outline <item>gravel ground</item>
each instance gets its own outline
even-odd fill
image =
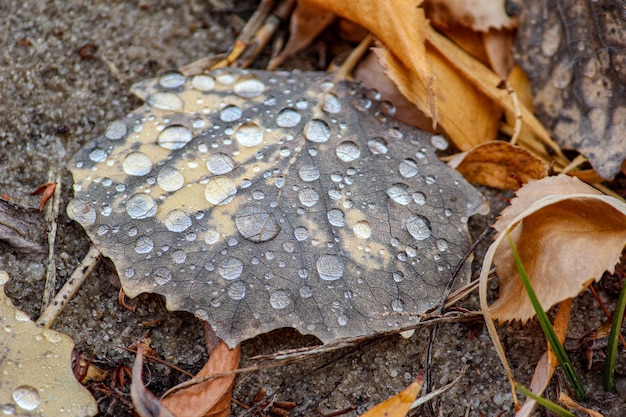
[[[49,173],[63,172],[63,208],[71,196],[71,178],[64,167],[69,157],[85,142],[103,133],[108,123],[137,107],[140,102],[127,93],[132,83],[178,67],[205,56],[227,51],[235,36],[224,14],[213,13],[207,2],[198,0],[108,1],[50,0],[5,0],[0,3],[0,113],[0,193],[9,195],[15,203],[38,207],[38,199],[28,194],[40,184],[47,182]],[[291,415],[318,415],[357,406],[345,416],[354,416],[406,387],[424,365],[429,329],[423,328],[408,340],[397,336],[377,338],[352,350],[342,350],[300,363],[247,374],[238,380],[234,398],[247,404],[260,388],[279,401],[293,401],[298,405]],[[132,356],[122,350],[150,329],[153,346],[162,358],[194,373],[207,360],[200,323],[191,315],[167,312],[159,297],[144,295],[129,302],[137,306],[135,314],[119,307],[115,271],[105,262],[101,263],[53,327],[75,339],[78,351],[86,352],[98,366],[108,369],[132,363]],[[467,365],[467,371],[458,384],[434,402],[434,409],[445,416],[513,414],[505,375],[482,322],[444,324],[440,328],[434,345],[433,382],[437,387],[452,381]],[[0,266],[13,277],[7,291],[18,306],[33,316],[38,314],[45,273],[45,260],[16,254],[8,245],[0,242]],[[527,385],[545,344],[536,323],[524,327],[516,325],[502,327],[501,335],[516,375]],[[88,250],[89,243],[84,231],[61,211],[56,257],[60,286]],[[588,403],[608,416],[625,415],[626,382],[619,376],[621,395],[605,394],[601,389],[601,366],[584,372],[584,352],[575,352],[572,356],[591,397]],[[315,343],[315,338],[299,336],[294,330],[278,330],[243,343],[243,367],[249,357]],[[604,321],[590,294],[577,299],[570,336],[580,336]],[[177,372],[152,364],[153,379],[150,388],[158,392],[181,379]],[[480,233],[503,206],[506,196],[485,190],[492,207],[492,215],[471,221],[475,235]],[[111,398],[101,398],[100,415],[128,415],[121,403]],[[600,285],[611,309],[616,297],[609,280]],[[463,305],[477,309],[477,297],[472,297]],[[622,376],[626,359],[621,353],[618,371]],[[478,248],[476,259],[481,260],[485,247]],[[243,408],[233,407],[234,414],[243,414]],[[255,6],[247,3],[239,11]],[[554,396],[554,384],[548,394]]]

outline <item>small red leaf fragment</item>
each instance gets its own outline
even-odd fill
[[[50,182],[41,185],[30,194],[35,195],[42,194],[42,197],[39,209],[42,213],[46,203],[52,196],[56,188],[56,182]]]

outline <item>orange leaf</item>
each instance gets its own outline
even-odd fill
[[[526,183],[531,179],[539,179],[547,176],[548,168],[546,163],[540,158],[526,149],[501,141],[492,141],[477,146],[468,152],[460,155],[449,162],[448,165],[458,170],[468,181],[496,188],[518,190],[522,184]]]
[[[414,381],[409,386],[399,393],[377,405],[362,415],[362,417],[405,417],[409,411],[412,404],[420,393],[423,383],[423,374],[421,371]]]
[[[53,195],[56,188],[56,182],[50,182],[40,186],[30,194],[33,195],[42,194],[42,197],[39,209],[41,213],[43,211],[46,203]]]
[[[235,375],[226,376],[210,379],[175,392],[162,400],[161,403],[174,413],[178,417],[225,417],[230,415],[230,405]],[[230,350],[225,343],[220,341],[218,346],[212,353],[208,361],[195,377],[200,378],[237,369],[239,365],[240,353],[240,345]]]

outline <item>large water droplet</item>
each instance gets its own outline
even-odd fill
[[[304,165],[297,171],[302,181],[309,182],[316,181],[320,176],[320,172],[318,168],[313,165]]]
[[[247,122],[240,126],[236,131],[235,136],[237,140],[242,146],[251,147],[258,146],[262,142],[263,138],[263,130],[256,124],[252,122]]]
[[[234,105],[228,105],[221,110],[220,115],[220,120],[227,122],[232,122],[237,120],[241,118],[243,113],[241,109]]]
[[[147,103],[152,106],[159,109],[164,110],[182,111],[184,107],[184,104],[180,97],[173,93],[165,92],[161,92],[150,95],[147,100]]]
[[[192,86],[196,89],[200,91],[209,91],[214,88],[215,82],[213,78],[209,76],[205,75],[197,75],[192,78]]]
[[[122,167],[125,173],[132,176],[143,176],[148,174],[152,169],[152,162],[150,158],[145,154],[140,152],[134,152],[127,155],[122,163]]]
[[[341,260],[338,256],[334,255],[321,255],[316,262],[316,268],[321,279],[328,281],[332,281],[337,280],[343,277],[345,265],[343,260]]]
[[[154,273],[154,278],[158,285],[164,285],[171,281],[172,277],[172,275],[168,268],[162,267],[158,267]]]
[[[330,129],[328,125],[325,121],[318,119],[314,119],[309,121],[305,127],[303,135],[308,140],[312,142],[321,143],[328,141],[330,137]]]
[[[85,202],[81,200],[77,199],[72,199],[68,204],[66,210],[70,218],[78,222],[84,226],[93,226],[95,223],[97,214],[94,208],[90,206]]]
[[[218,266],[218,272],[224,279],[229,280],[234,280],[240,277],[243,271],[243,263],[238,258],[232,257],[227,257],[222,260]]]
[[[340,112],[342,107],[341,102],[335,94],[331,93],[324,94],[324,99],[323,110],[329,113],[335,114]]]
[[[94,162],[102,162],[108,157],[107,152],[100,148],[96,147],[89,153],[89,159]]]
[[[135,245],[135,251],[139,254],[144,254],[149,253],[153,250],[154,244],[153,240],[149,237],[145,236],[141,236],[136,240]]]
[[[271,306],[275,309],[284,309],[291,304],[291,299],[288,292],[281,290],[277,290],[272,292],[270,296],[270,302]]]
[[[157,140],[158,144],[162,147],[167,149],[174,150],[180,149],[184,147],[192,138],[191,131],[187,128],[181,125],[172,125],[167,127],[158,135]]]
[[[185,262],[187,255],[185,251],[180,249],[174,251],[171,256],[173,262],[177,264],[181,264]]]
[[[259,243],[271,240],[278,235],[281,229],[273,214],[263,207],[255,205],[247,205],[238,211],[235,217],[236,226],[240,233],[247,239],[255,243]]]
[[[430,142],[431,140],[431,145],[436,149],[441,150],[445,150],[447,149],[449,145],[447,140],[446,139],[443,135],[435,135],[431,137]]]
[[[294,236],[298,241],[302,241],[306,240],[309,236],[309,232],[307,228],[301,226],[294,229]]]
[[[227,291],[230,298],[234,300],[241,300],[245,298],[246,292],[246,287],[244,282],[240,281],[235,281],[229,285]]]
[[[337,227],[343,227],[345,224],[345,216],[344,212],[338,209],[332,209],[327,212],[327,217],[330,224]]]
[[[313,188],[305,187],[299,191],[298,196],[299,200],[301,204],[307,207],[312,207],[317,203],[319,199],[319,195]]]
[[[40,405],[41,401],[38,390],[32,386],[26,385],[22,385],[15,389],[12,394],[13,399],[18,406],[23,409],[29,411],[33,411]]]
[[[215,177],[210,179],[205,188],[205,197],[208,202],[215,205],[225,205],[231,202],[237,192],[237,188],[234,182],[229,177]]]
[[[183,175],[176,169],[172,167],[165,167],[158,173],[157,178],[157,183],[164,191],[168,192],[172,192],[177,190],[183,187],[185,180]]]
[[[412,197],[414,202],[419,205],[424,205],[426,202],[426,197],[424,193],[418,191],[418,192],[413,193]]]
[[[401,175],[405,178],[410,178],[415,176],[419,173],[418,166],[416,161],[412,159],[406,159],[400,163],[399,167],[399,171]]]
[[[354,224],[353,228],[352,228],[354,233],[359,237],[365,239],[369,238],[371,236],[372,230],[371,223],[367,221],[363,220]]]
[[[299,124],[301,120],[301,116],[299,112],[295,109],[287,107],[281,110],[278,114],[276,118],[276,122],[279,127],[294,127]]]
[[[406,223],[406,228],[409,233],[417,240],[422,240],[426,239],[431,236],[431,230],[429,221],[425,217],[417,215],[419,216],[413,216],[408,219]]]
[[[239,96],[245,98],[251,98],[256,97],[263,94],[265,87],[264,83],[260,80],[254,75],[245,75],[240,77],[234,86],[233,91]]]
[[[159,78],[159,83],[163,88],[170,89],[175,89],[183,86],[186,80],[186,77],[180,73],[176,71],[166,73]]]
[[[144,194],[135,194],[129,198],[126,204],[126,211],[129,216],[134,219],[142,219],[152,217],[156,214],[157,210],[157,203],[155,199],[148,195]]]
[[[412,197],[410,193],[407,185],[402,183],[396,183],[387,189],[386,194],[395,202],[402,205],[408,205],[411,201]]]
[[[220,175],[225,174],[230,172],[234,169],[235,165],[234,161],[227,154],[220,153],[209,156],[206,161],[207,168],[212,174],[216,175]]]
[[[336,149],[336,153],[339,159],[345,162],[350,162],[356,160],[360,155],[360,149],[358,145],[354,142],[350,141],[344,141],[339,144]]]
[[[193,224],[191,219],[185,212],[176,209],[169,212],[164,222],[168,230],[175,232],[182,232],[189,228]]]
[[[370,139],[367,144],[369,149],[371,153],[375,155],[380,154],[387,154],[388,150],[387,142],[382,138],[380,137],[377,137]]]
[[[127,131],[127,127],[123,120],[115,120],[108,126],[104,134],[107,139],[112,140],[120,140],[126,135]]]

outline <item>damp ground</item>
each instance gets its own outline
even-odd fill
[[[208,2],[175,0],[99,2],[6,0],[0,4],[0,97],[0,194],[9,195],[15,203],[36,207],[40,203],[29,192],[48,180],[49,173],[63,172],[63,208],[71,197],[71,177],[64,167],[70,157],[86,142],[102,134],[108,124],[141,104],[127,92],[134,82],[164,73],[205,56],[227,51],[235,37],[227,14],[213,12]],[[357,406],[345,415],[354,416],[406,387],[424,366],[430,328],[421,328],[408,340],[396,335],[373,339],[360,345],[295,364],[242,375],[237,381],[234,398],[246,404],[262,388],[270,398],[297,403],[292,415],[320,415]],[[132,355],[122,350],[149,330],[152,343],[160,357],[191,372],[197,372],[207,359],[200,322],[190,314],[168,312],[159,296],[143,295],[128,302],[138,307],[135,314],[119,306],[117,277],[111,265],[102,261],[53,327],[73,337],[77,350],[93,358],[95,364],[108,370],[132,363]],[[513,416],[507,379],[481,321],[441,324],[433,348],[433,382],[436,388],[453,380],[466,368],[458,385],[435,401],[434,408],[446,416],[480,415],[495,416],[504,411]],[[12,276],[7,292],[19,307],[34,317],[38,315],[45,274],[45,259],[20,255],[7,245],[0,243],[0,266]],[[526,386],[546,345],[537,324],[501,326],[501,335],[515,374]],[[590,404],[608,416],[625,414],[626,382],[623,378],[625,359],[622,354],[618,367],[618,384],[621,394],[607,394],[602,391],[601,359],[587,372],[584,350],[571,354],[590,396]],[[83,229],[60,212],[56,258],[60,287],[90,247]],[[243,367],[251,356],[314,344],[316,340],[291,330],[278,330],[243,343]],[[577,299],[570,335],[573,339],[596,327],[605,320],[589,293]],[[149,365],[152,375],[149,387],[158,393],[184,379],[179,373],[161,365]],[[510,195],[484,190],[493,210],[489,216],[474,218],[470,223],[476,237],[491,223]],[[101,415],[124,416],[124,407],[111,398],[101,397]],[[617,297],[610,276],[599,285],[610,310]],[[246,18],[255,5],[240,1],[236,11]],[[473,268],[476,273],[487,245],[480,245]],[[462,304],[469,309],[479,308],[476,295]],[[235,406],[234,414],[242,414],[244,410]],[[554,397],[554,383],[547,392]]]

